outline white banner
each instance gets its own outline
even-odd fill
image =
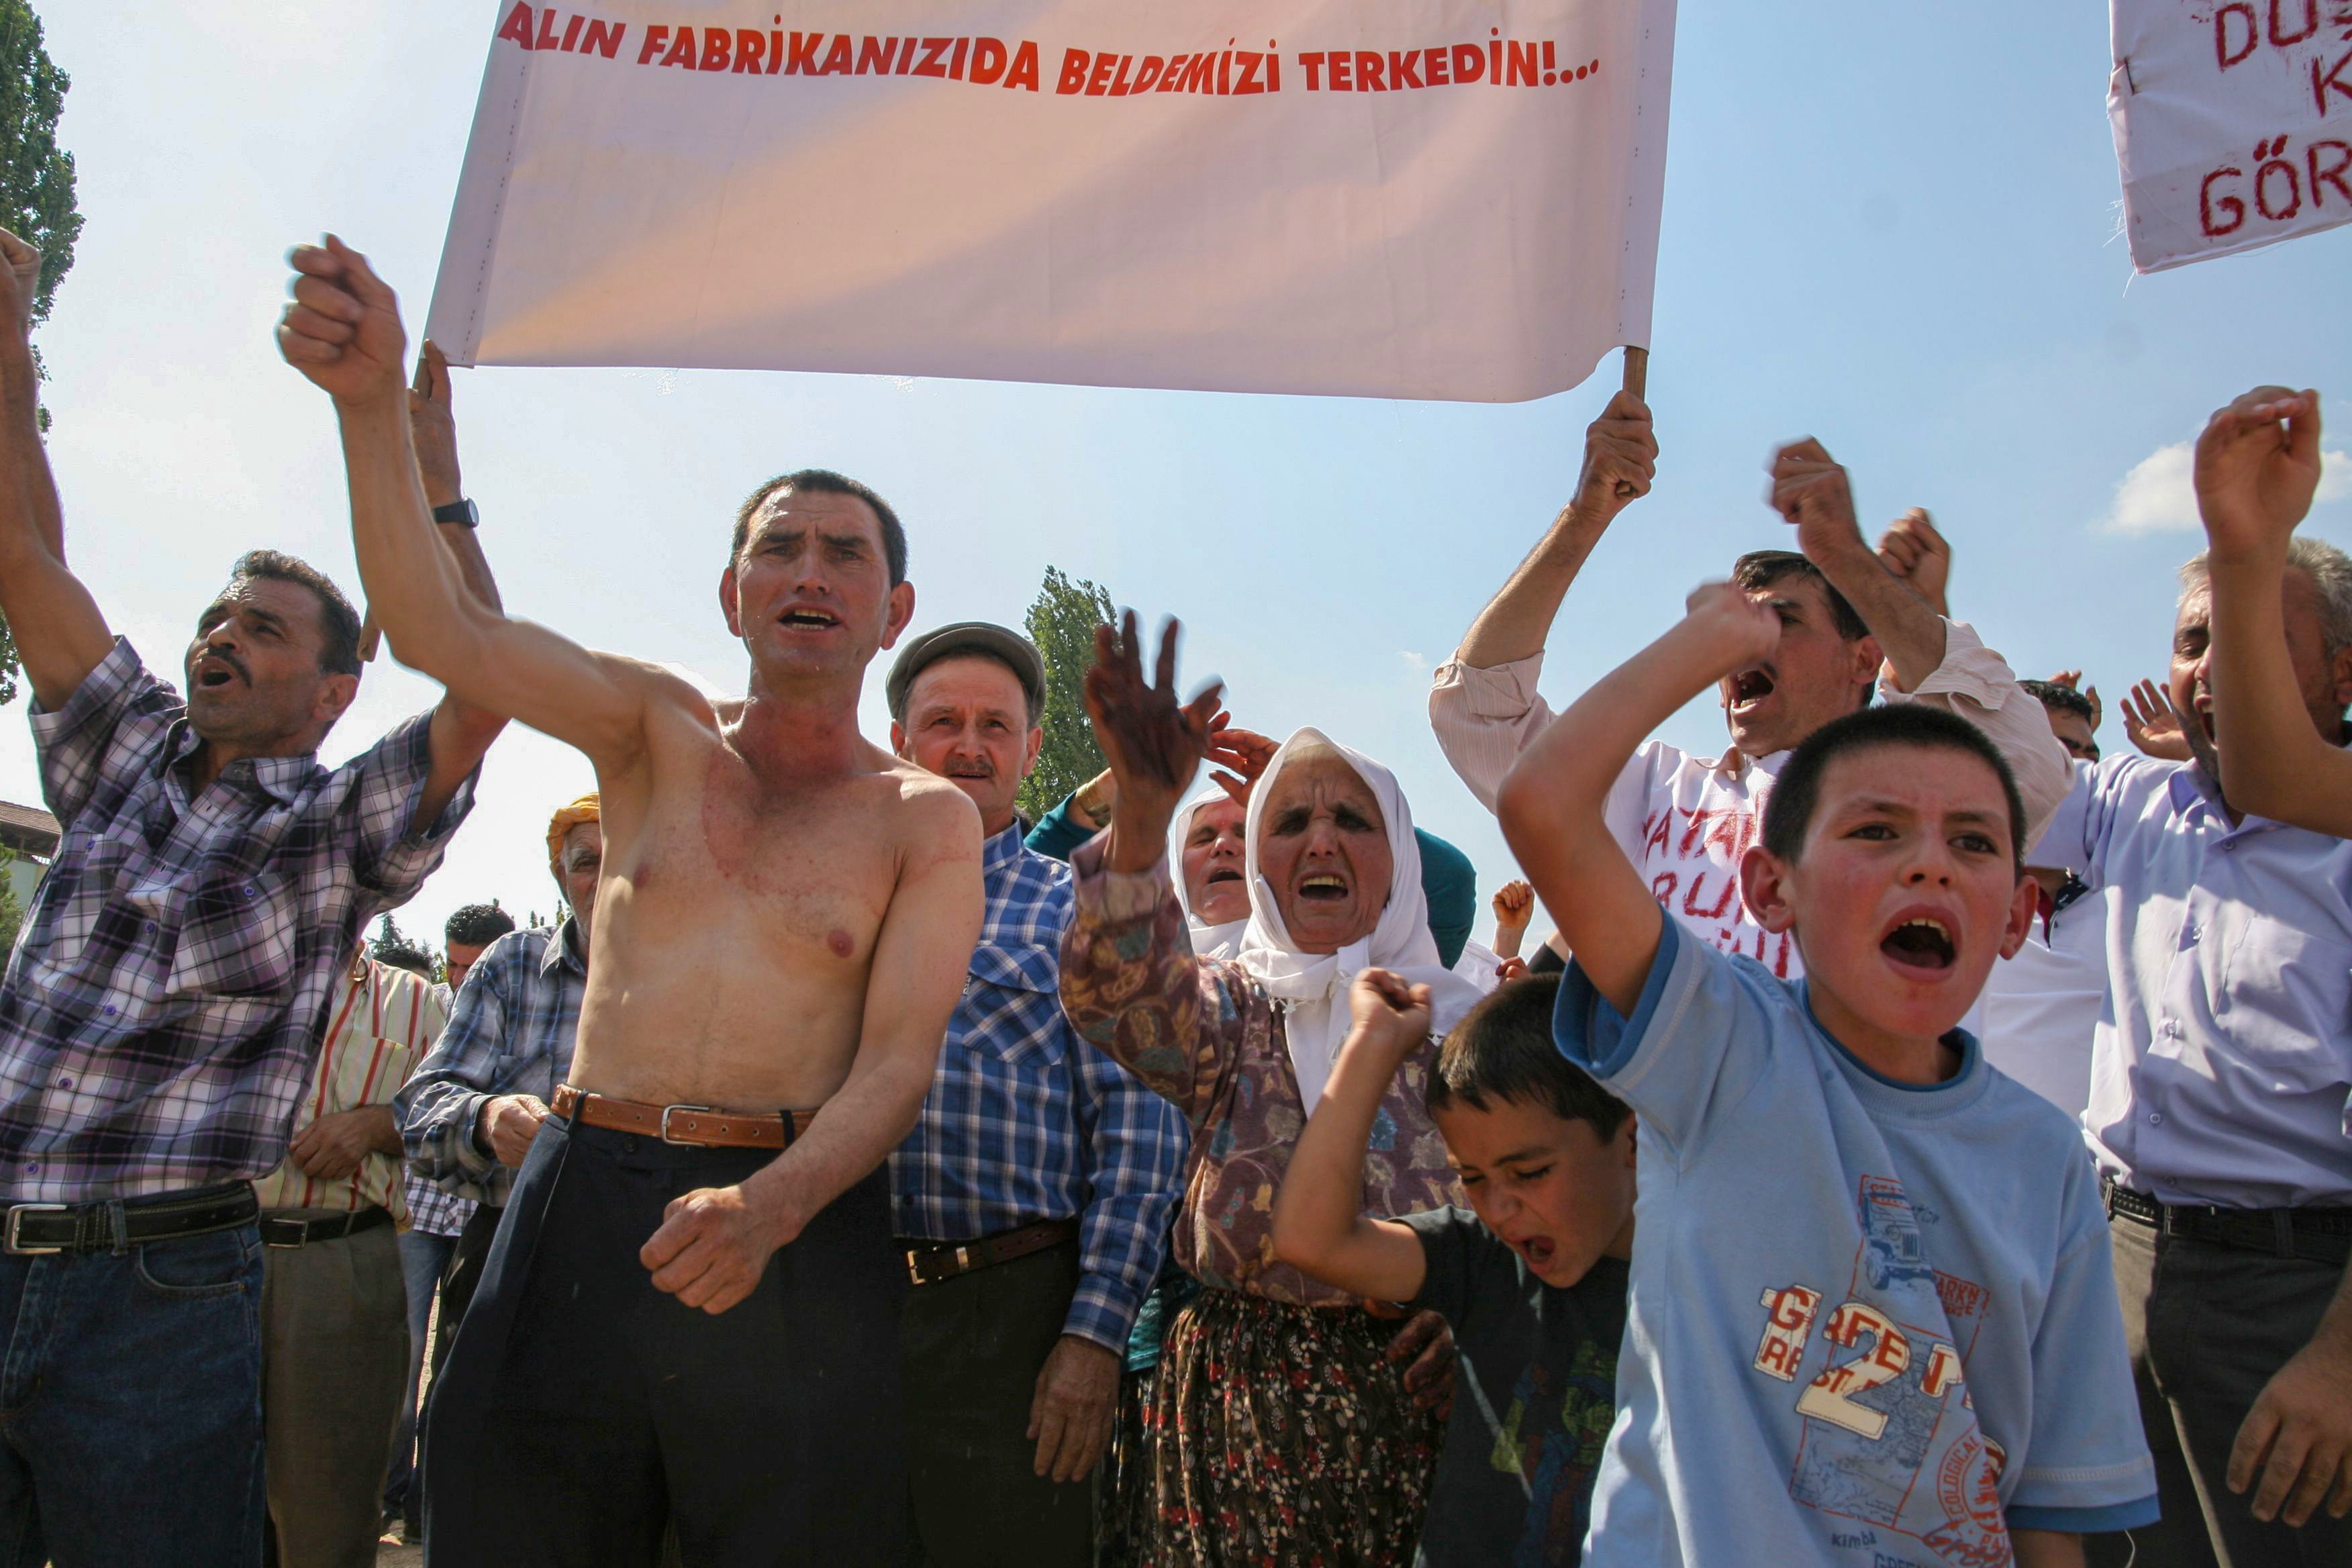
[[[2136,269],[2146,272],[2262,247],[2352,221],[2352,0],[2111,0],[2114,59],[2108,103]]]
[[[606,0],[579,11],[502,0],[427,327],[454,363],[795,369],[1177,388],[1496,401],[1534,398],[1576,385],[1614,345],[1648,343],[1665,145],[1675,0],[1200,0],[1181,6],[1110,0]]]

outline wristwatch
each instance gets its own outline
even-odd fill
[[[478,529],[479,521],[478,510],[474,502],[465,498],[433,509],[432,515],[435,523],[454,524]]]

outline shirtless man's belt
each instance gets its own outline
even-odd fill
[[[783,1149],[806,1131],[817,1112],[806,1110],[761,1115],[720,1111],[706,1106],[681,1104],[657,1106],[623,1100],[583,1091],[567,1084],[557,1086],[551,1107],[554,1115],[583,1125],[653,1137],[669,1144],[703,1147]]]

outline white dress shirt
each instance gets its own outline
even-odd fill
[[[2015,957],[1995,963],[1980,1001],[1979,1035],[1986,1061],[2079,1121],[2088,1104],[2095,1036],[2107,998],[2106,921],[2103,896],[2082,896],[2044,921],[2037,917],[2032,933]]]
[[[2102,1170],[2135,1190],[2168,1203],[2254,1208],[2352,1205],[2352,843],[2250,816],[2233,828],[2205,773],[2194,765],[2119,755],[2076,768],[2074,786],[2032,858],[2038,865],[2070,866],[2105,899],[2110,1002],[2097,1026],[2085,1129]]]

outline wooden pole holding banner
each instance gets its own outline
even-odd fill
[[[359,641],[359,656],[362,663],[373,662],[376,656],[381,639],[381,632],[374,622],[371,609],[364,616]],[[412,390],[420,395],[429,395],[431,389],[429,366],[421,344],[412,382]],[[1636,351],[1627,350],[1629,356]]]
[[[1622,390],[1646,405],[1646,374],[1650,356],[1648,349],[1628,345],[1623,349]],[[1616,487],[1620,498],[1632,499],[1635,492],[1628,481],[1619,480]]]

